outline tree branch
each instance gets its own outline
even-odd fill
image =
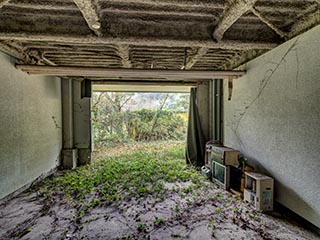
[[[167,93],[165,96],[163,101],[156,113],[154,117],[154,121],[151,129],[150,136],[152,136],[152,134],[156,125],[157,121],[159,117],[159,114],[162,110],[168,98],[169,94]]]

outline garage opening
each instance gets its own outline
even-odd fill
[[[170,93],[148,92],[94,92],[92,100],[92,122],[94,142],[94,146],[95,150],[105,147],[113,147],[119,145],[133,144],[137,143],[163,141],[178,141],[185,142],[188,118],[189,93]]]

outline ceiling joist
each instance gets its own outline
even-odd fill
[[[191,69],[196,62],[200,59],[208,52],[208,48],[202,47],[197,50],[197,51],[194,55],[189,57],[185,66],[185,69]]]
[[[303,32],[320,23],[320,0],[161,0],[4,0],[0,0],[0,35],[1,49],[20,60],[21,64],[67,67],[99,67],[109,69],[131,69],[198,70],[231,70],[277,46],[283,42]]]
[[[240,18],[243,14],[252,9],[257,0],[235,0],[230,2],[232,3],[225,8],[223,15],[223,16],[221,20],[215,29],[213,33],[213,37],[218,41],[221,41],[225,32]]]
[[[287,37],[287,33],[284,32],[278,28],[273,25],[275,24],[272,24],[270,20],[269,20],[265,17],[264,17],[254,6],[251,10],[254,15],[255,15],[263,22],[268,26],[276,33],[282,38],[283,38]]]
[[[11,0],[0,0],[0,9],[10,1]]]
[[[224,78],[230,76],[240,77],[244,75],[246,71],[209,71],[179,70],[160,70],[156,69],[152,70],[140,69],[112,69],[89,67],[64,67],[48,66],[26,65],[16,65],[16,68],[21,70],[30,74],[48,75],[59,76],[78,76],[93,77],[126,78],[156,78],[168,80],[172,80],[177,79],[181,80],[186,79],[198,79],[196,80],[206,79],[207,80],[217,78]]]
[[[318,8],[315,12],[306,16],[302,16],[302,21],[300,21],[293,25],[291,29],[290,34],[288,34],[288,38],[291,38],[298,35],[303,32],[311,28],[320,24],[320,9]]]
[[[24,54],[20,51],[16,49],[16,48],[12,46],[8,43],[0,41],[0,51],[2,51],[20,60],[25,60],[26,58]]]
[[[229,40],[216,43],[216,42],[209,40],[176,40],[160,38],[156,39],[152,39],[143,37],[129,37],[125,38],[109,37],[101,37],[73,36],[68,36],[62,35],[58,36],[54,35],[37,34],[17,33],[8,33],[2,32],[0,35],[0,40],[13,40],[31,42],[49,42],[62,43],[75,44],[73,43],[82,44],[101,44],[128,45],[132,44],[136,46],[152,47],[156,46],[179,47],[205,47],[215,49],[243,50],[260,49],[270,50],[278,45],[277,43],[263,42],[249,42]]]
[[[131,68],[132,66],[130,59],[130,46],[128,45],[119,45],[118,48],[118,53],[121,59],[122,64],[124,68]]]
[[[183,8],[190,8],[191,4],[193,8],[222,8],[224,7],[223,3],[216,2],[212,1],[198,1],[191,3],[190,5],[190,1],[186,0],[173,0],[167,1],[169,0],[108,0],[108,2],[112,2],[126,4],[140,4],[154,6],[158,6],[167,7],[167,6]]]
[[[94,5],[92,0],[73,0],[73,1],[81,12],[88,25],[88,26],[96,35],[100,36],[102,35],[100,30],[101,26],[101,25],[97,10],[95,9],[98,8]]]

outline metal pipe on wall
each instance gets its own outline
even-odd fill
[[[213,124],[212,131],[212,139],[220,142],[223,143],[223,79],[214,79],[213,82],[213,91],[212,102],[213,100],[212,107],[213,107],[212,112],[213,113],[212,120],[212,126]]]

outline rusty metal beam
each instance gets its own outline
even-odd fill
[[[215,29],[213,33],[213,37],[218,41],[221,41],[225,32],[245,13],[250,10],[253,7],[257,0],[233,0],[232,3],[225,8],[222,19],[221,20]]]

